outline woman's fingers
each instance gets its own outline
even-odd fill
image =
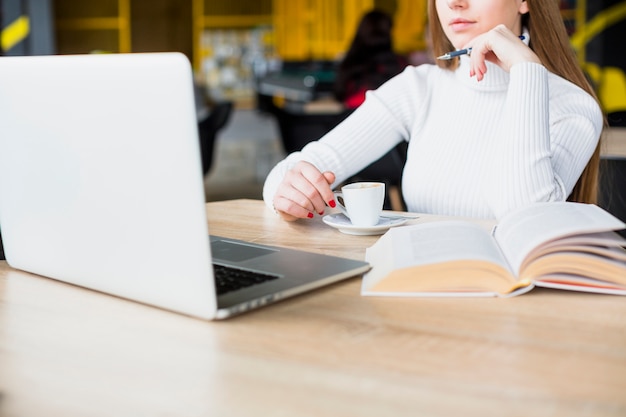
[[[316,167],[309,163],[305,162],[299,162],[295,167],[288,172],[278,189],[273,201],[274,207],[281,215],[285,220],[294,220],[298,218],[312,218],[314,213],[323,214],[327,203],[332,206],[334,202],[334,195],[330,187],[335,177],[333,173],[326,173],[322,174]]]
[[[483,79],[487,71],[486,61],[493,62],[504,70],[508,72],[513,65],[520,62],[530,62],[541,63],[536,54],[520,40],[520,38],[503,25],[499,25],[491,30],[477,37],[472,40],[470,59],[470,76],[475,76],[479,82]]]

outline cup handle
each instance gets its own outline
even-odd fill
[[[342,192],[334,192],[335,198],[335,199],[337,203],[336,207],[349,219],[350,219],[347,209],[345,208],[343,195]]]

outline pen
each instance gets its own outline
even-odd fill
[[[472,48],[470,48],[472,47],[464,49],[455,51],[448,52],[445,54],[438,57],[436,58],[439,60],[449,60],[453,58],[462,55],[466,55],[464,54],[470,55]],[[524,34],[518,37],[522,40],[526,39],[525,38]]]

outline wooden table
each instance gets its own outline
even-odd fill
[[[205,322],[14,270],[0,261],[0,417],[143,416],[535,416],[626,416],[626,298],[539,289],[514,299],[413,299],[361,297],[359,277],[222,322]],[[360,259],[377,237],[346,236],[317,219],[293,223],[282,222],[259,201],[237,200],[207,204],[211,233]]]

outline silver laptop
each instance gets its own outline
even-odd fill
[[[364,273],[370,267],[364,262],[208,236],[191,66],[187,58],[179,53],[129,54],[19,57],[0,57],[0,225],[7,261],[12,267],[121,297],[204,319],[221,319],[312,289]],[[245,277],[245,287],[234,277],[226,290],[216,284],[213,264],[259,273],[255,278]]]

